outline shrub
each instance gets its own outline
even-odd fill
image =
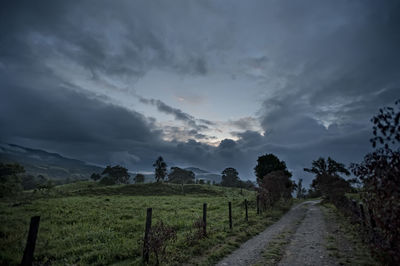
[[[156,258],[156,265],[158,265],[161,258],[164,262],[166,259],[166,249],[168,243],[175,242],[177,238],[176,231],[173,227],[166,225],[160,220],[157,224],[150,229],[148,237],[147,248],[149,252],[153,252]]]
[[[203,218],[199,218],[193,222],[193,224],[194,232],[191,231],[187,233],[186,238],[186,242],[188,245],[192,245],[196,243],[201,239],[205,238],[206,236],[203,229],[204,227],[204,223],[202,219]]]
[[[362,198],[372,211],[372,216],[376,223],[378,237],[374,237],[375,246],[385,254],[384,259],[385,263],[392,265],[400,265],[400,148],[395,149],[390,146],[400,145],[400,101],[396,101],[397,110],[391,107],[380,109],[380,113],[371,120],[374,124],[373,131],[374,136],[371,140],[373,147],[383,145],[372,153],[366,155],[362,163],[351,165],[353,173],[361,179],[364,185],[363,189]]]

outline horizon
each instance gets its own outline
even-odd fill
[[[330,157],[346,165],[362,161],[365,154],[371,151],[372,125],[370,120],[382,107],[393,106],[396,99],[400,99],[400,15],[400,4],[396,1],[315,1],[310,2],[260,1],[245,2],[237,1],[180,1],[169,4],[161,1],[77,2],[68,1],[6,2],[0,12],[0,128],[0,142],[48,151],[96,165],[123,165],[132,171],[149,170],[159,155],[170,165],[191,166],[217,173],[228,167],[235,167],[243,179],[255,180],[253,169],[259,156],[272,152],[284,161],[296,180],[302,178],[308,187],[313,177],[302,170],[319,157]]]

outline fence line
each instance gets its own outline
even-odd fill
[[[22,266],[33,265],[34,253],[40,220],[40,216],[35,216],[31,218],[28,236],[26,246],[21,264]],[[143,240],[143,247],[142,258],[144,263],[149,263],[149,256],[150,252],[149,247],[149,236],[151,228],[152,220],[152,208],[147,208],[144,237]],[[207,237],[207,203],[203,203],[203,212],[202,225],[203,235]],[[232,202],[228,202],[229,227],[231,230],[233,226],[232,209]],[[248,221],[248,200],[246,199],[244,200],[245,212],[245,221]],[[260,214],[259,203],[259,196],[257,195],[256,205],[257,211],[257,215]]]

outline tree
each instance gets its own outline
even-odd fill
[[[303,179],[299,179],[297,184],[296,187],[297,194],[296,197],[299,198],[304,198],[307,192],[305,188],[302,185]]]
[[[233,168],[230,167],[225,169],[222,172],[222,179],[221,184],[222,186],[231,187],[236,187],[239,183],[240,179],[239,179],[237,170]]]
[[[0,163],[0,197],[3,197],[8,195],[12,195],[22,191],[22,181],[19,175],[20,174],[25,172],[25,168],[17,163],[7,164]]]
[[[290,172],[287,169],[286,165],[284,161],[280,161],[278,157],[273,154],[265,154],[265,155],[258,157],[256,167],[254,168],[255,174],[257,178],[257,181],[260,185],[260,181],[268,174],[274,171],[284,171],[286,175],[290,177],[292,176]]]
[[[167,174],[167,164],[166,164],[161,156],[159,156],[157,160],[154,162],[153,167],[155,167],[155,178],[157,182],[160,182],[160,180],[164,180],[164,179]]]
[[[258,191],[260,196],[260,198],[265,207],[268,206],[272,206],[281,199],[285,199],[286,200],[291,198],[291,194],[295,186],[295,185],[290,178],[286,171],[278,170],[280,171],[274,171],[264,176],[264,178],[260,180]]]
[[[89,177],[93,180],[96,181],[100,179],[101,177],[101,175],[97,173],[91,173],[93,174]]]
[[[119,165],[118,165],[111,167],[112,166],[107,166],[102,173],[102,175],[107,175],[111,180],[109,180],[105,183],[110,184],[111,182],[109,181],[114,181],[114,184],[128,184],[130,175],[128,174],[128,170],[125,168]]]
[[[134,179],[135,183],[144,183],[145,179],[145,176],[142,174],[138,173],[135,177]]]
[[[317,176],[336,176],[340,173],[345,174],[346,176],[350,175],[350,172],[345,168],[344,164],[340,163],[337,162],[329,157],[328,158],[326,162],[324,158],[320,157],[312,162],[312,168],[304,168],[304,171],[308,172],[313,173]]]
[[[195,175],[193,171],[182,169],[178,167],[171,167],[171,171],[168,176],[168,181],[172,183],[183,184],[195,183]]]
[[[347,176],[351,173],[345,168],[344,164],[337,162],[329,157],[326,161],[325,159],[321,157],[312,162],[312,168],[304,168],[304,171],[316,174],[316,176],[311,185],[315,190],[318,194],[318,191],[329,200],[337,204],[342,201],[345,193],[352,191],[351,184],[339,175],[343,174]]]
[[[250,190],[254,190],[255,189],[255,185],[252,181],[248,180],[244,182],[243,183],[243,187]]]
[[[399,146],[400,142],[400,100],[396,100],[395,104],[398,108],[387,107],[380,109],[379,114],[370,119],[373,123],[373,133],[374,137],[370,140],[373,146],[376,150],[366,155],[361,163],[351,165],[352,172],[363,181],[363,189],[362,198],[372,212],[372,217],[376,224],[380,237],[380,241],[374,241],[375,247],[386,255],[384,258],[385,265],[400,265],[400,203],[400,150]]]

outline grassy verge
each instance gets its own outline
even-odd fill
[[[256,215],[254,192],[244,190],[242,195],[239,190],[205,185],[195,185],[185,186],[185,195],[183,195],[180,186],[161,184],[152,184],[106,187],[100,187],[90,182],[60,187],[47,194],[34,194],[25,193],[19,198],[0,201],[0,265],[17,265],[21,260],[31,216],[40,215],[41,220],[35,253],[35,259],[38,264],[65,265],[106,265],[110,264],[127,265],[140,265],[142,248],[140,240],[143,236],[146,208],[153,207],[153,224],[161,220],[177,230],[177,241],[167,246],[167,256],[163,260],[163,265],[174,265],[186,263],[204,265],[214,263],[237,247],[244,241],[258,233],[277,220],[290,207],[290,203],[284,204],[260,215]],[[208,203],[208,237],[197,241],[194,245],[189,246],[186,239],[194,231],[193,222],[202,216],[202,203]],[[229,230],[228,217],[228,201],[232,201],[233,229]],[[244,207],[243,202],[246,197],[249,201],[249,222],[244,221]],[[154,256],[149,259],[154,263]]]
[[[353,225],[349,223],[348,219],[339,212],[333,204],[324,204],[321,208],[324,214],[327,225],[328,234],[326,240],[326,248],[328,251],[330,256],[335,258],[341,265],[380,265],[371,255],[369,248],[366,244],[362,242],[360,232],[358,225]]]

